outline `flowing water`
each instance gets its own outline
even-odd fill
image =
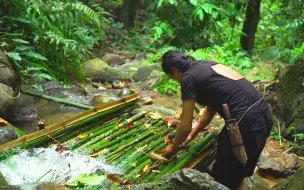
[[[70,152],[71,151],[65,151],[61,153],[55,151],[55,147],[50,148],[36,148],[27,150],[23,150],[19,153],[5,160],[0,162],[0,170],[5,177],[7,181],[10,185],[20,185],[37,183],[48,182],[56,184],[64,184],[72,176],[76,176],[80,174],[101,173],[121,173],[118,167],[112,166],[105,163],[101,157],[96,159]]]

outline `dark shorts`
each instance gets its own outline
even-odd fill
[[[244,126],[240,126],[240,130],[245,127],[251,130],[241,130],[241,132],[246,152],[248,159],[246,166],[247,167],[243,167],[236,158],[233,153],[230,144],[227,129],[225,126],[218,137],[217,154],[216,159],[212,170],[210,174],[215,180],[231,189],[237,188],[244,177],[248,177],[252,175],[260,155],[265,145],[267,137],[269,136],[272,125],[272,121],[271,116],[268,110],[266,110],[251,120]]]

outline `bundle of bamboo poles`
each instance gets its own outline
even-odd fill
[[[189,144],[189,148],[180,150],[177,155],[171,158],[168,163],[164,163],[153,157],[155,151],[159,151],[163,149],[167,146],[166,139],[168,139],[168,134],[173,132],[176,130],[165,125],[161,118],[159,119],[152,119],[147,112],[139,112],[134,115],[130,114],[126,114],[113,119],[102,125],[100,125],[85,132],[80,135],[74,137],[67,141],[63,142],[62,146],[67,146],[70,150],[94,157],[101,156],[108,164],[119,165],[125,175],[120,176],[120,179],[134,183],[135,182],[144,182],[157,181],[166,174],[174,172],[186,166],[190,162],[201,152],[207,149],[214,144],[215,134],[213,133],[204,133],[200,135]],[[200,170],[206,170],[210,162],[214,160],[210,153],[206,158],[206,163],[204,164],[200,163]]]
[[[155,152],[160,151],[166,147],[174,139],[169,140],[169,134],[175,133],[175,128],[169,127],[164,123],[162,118],[158,118],[152,117],[149,113],[141,111],[133,112],[137,105],[132,103],[128,103],[121,106],[116,107],[65,127],[49,134],[31,141],[25,143],[17,148],[30,148],[40,146],[49,146],[51,144],[56,143],[69,150],[93,157],[101,157],[110,164],[120,166],[124,174],[119,177],[120,180],[126,181],[131,183],[158,181],[166,174],[168,174],[187,166],[191,161],[201,153],[205,151],[214,144],[215,134],[208,132],[203,133],[189,143],[188,149],[182,149],[167,162],[163,161]],[[215,151],[210,151],[197,166],[201,171],[206,170],[208,166],[214,159]],[[9,154],[6,152],[0,152],[0,159],[6,158],[10,155],[15,153],[13,148]]]

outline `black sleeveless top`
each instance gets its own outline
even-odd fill
[[[257,102],[261,97],[260,95],[251,83],[247,79],[233,80],[228,78],[215,72],[211,67],[213,65],[218,63],[206,61],[198,61],[191,65],[191,67],[187,71],[183,73],[181,81],[181,90],[182,100],[190,99],[194,99],[198,104],[209,106],[219,113],[222,118],[223,114],[222,104],[227,103],[229,107],[232,117],[236,118],[238,121],[250,106]],[[245,124],[252,119],[254,119],[261,112],[267,109],[267,105],[264,100],[262,100],[248,111],[243,118],[240,123],[240,125]]]

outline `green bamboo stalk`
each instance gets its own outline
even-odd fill
[[[80,121],[74,123],[49,134],[49,136],[53,137],[53,138],[61,134],[65,133],[69,131],[75,130],[80,127],[87,125],[100,119],[100,118],[108,116],[120,110],[122,110],[134,105],[135,102],[130,102],[117,107],[95,114],[95,115]],[[0,152],[0,160],[7,158],[13,155],[17,152],[18,152],[18,148],[24,149],[32,147],[38,146],[49,141],[50,140],[48,136],[43,136],[39,138],[38,138],[14,148],[15,149],[11,149]]]
[[[203,172],[207,172],[208,168],[213,161],[215,160],[217,151],[215,150],[213,151],[203,160],[198,164],[195,166],[195,170],[196,169],[199,171]]]
[[[147,155],[148,154],[149,154],[153,151],[161,150],[165,148],[167,145],[163,142],[162,142],[155,147],[150,150],[147,154],[143,155],[139,158],[133,162],[127,162],[130,163],[126,165],[124,169],[124,171],[127,175],[127,176],[131,173],[133,172],[131,171],[135,169],[133,168],[138,168],[136,167],[140,165],[146,160],[151,158]]]
[[[154,162],[149,158],[143,162],[128,174],[123,178],[126,179],[135,179],[137,177],[136,174],[139,174],[141,170],[142,170],[148,165],[150,165]]]
[[[98,146],[100,146],[109,142],[110,141],[104,138],[112,139],[115,139],[115,137],[119,136],[125,133],[130,130],[127,128],[122,128],[122,129],[117,131],[117,128],[114,126],[112,130],[107,132],[100,135],[98,135],[99,141],[89,146],[88,146],[84,148],[89,149],[91,150]],[[144,121],[144,119],[141,119],[141,120],[133,122],[133,129],[138,127],[141,126]]]
[[[133,147],[135,148],[133,148],[128,151],[122,156],[113,163],[116,165],[121,164],[126,161],[127,161],[133,156],[137,153],[137,149],[141,148],[145,146],[151,146],[150,143],[159,140],[159,142],[162,136],[163,136],[172,130],[173,129],[168,129],[163,132],[153,136],[153,137],[138,144]]]
[[[91,150],[91,154],[96,151],[100,151],[101,150],[109,147],[117,143],[118,143],[123,140],[130,137],[135,134],[143,132],[147,129],[146,128],[145,126],[140,126],[142,127],[136,128],[133,130],[128,131],[126,134],[120,136],[113,140],[101,145],[102,146],[95,146],[93,150]]]
[[[127,147],[137,143],[139,141],[148,136],[149,136],[150,133],[149,133],[144,135],[142,134],[137,135],[139,136],[132,137],[129,139],[125,140],[121,143],[120,144],[116,144],[108,149],[110,153],[111,152],[115,150],[123,149]],[[159,127],[162,123],[161,122],[157,122],[156,120],[153,121],[149,124],[153,126],[150,128],[155,128]],[[154,134],[154,131],[153,132]]]
[[[149,133],[145,135],[140,135],[129,139],[124,141],[123,140],[123,145],[119,144],[117,144],[108,149],[109,152],[118,151],[119,151],[128,147],[134,144],[135,144],[145,138],[149,135]],[[165,129],[164,125],[161,129],[160,127],[160,131],[162,129],[164,130]],[[155,127],[157,126],[152,126]]]
[[[198,152],[202,150],[214,137],[214,134],[212,133],[208,133],[201,141],[190,147],[187,153],[182,156],[181,157],[181,158],[176,161],[174,165],[170,165],[170,168],[169,165],[163,169],[159,175],[153,180],[154,182],[160,180],[162,176],[168,173],[172,173],[180,169],[185,165],[192,159],[196,156]]]
[[[98,125],[91,130],[88,131],[82,134],[82,135],[86,135],[88,136],[82,139],[78,139],[77,135],[82,133],[80,133],[74,134],[72,139],[71,137],[71,139],[67,141],[62,144],[63,145],[66,147],[67,147],[72,150],[74,146],[76,147],[77,145],[82,143],[83,141],[87,141],[92,138],[93,138],[92,133],[95,136],[113,128],[114,128],[115,123],[113,124],[109,124],[105,126],[103,125]]]
[[[93,150],[90,152],[93,153],[95,151],[99,151],[105,148],[107,148],[111,146],[116,143],[120,142],[125,139],[129,137],[130,137],[135,134],[145,132],[146,130],[146,133],[151,133],[151,131],[147,130],[147,128],[145,124],[143,125],[141,125],[137,130],[136,128],[129,131],[125,134],[124,134],[109,142],[100,146],[95,146]],[[162,122],[159,122],[155,125],[158,125]],[[153,134],[153,131],[152,132]]]
[[[95,108],[93,106],[85,105],[80,103],[68,101],[58,98],[42,94],[41,94],[34,92],[26,90],[21,90],[20,92],[25,94],[41,98],[45,99],[59,103],[71,106],[78,108],[85,109],[87,110]]]
[[[97,130],[100,130],[100,127],[106,128],[109,124],[113,124],[117,121],[128,118],[130,115],[128,112],[134,109],[136,107],[132,106],[128,108],[127,108],[124,110],[123,111],[128,113],[121,114],[124,112],[119,112],[114,114],[109,117],[107,117],[96,122],[88,126],[82,127],[79,129],[72,132],[68,132],[68,133],[61,136],[57,139],[60,142],[64,144],[68,144],[68,141],[73,142],[77,141],[78,140],[77,136],[81,133],[86,131],[85,135],[86,134],[90,134],[93,133]],[[115,118],[113,118],[114,116],[115,115]],[[102,126],[99,125],[103,124],[102,125]],[[87,130],[90,129],[89,131]],[[111,119],[112,118],[114,119]]]

